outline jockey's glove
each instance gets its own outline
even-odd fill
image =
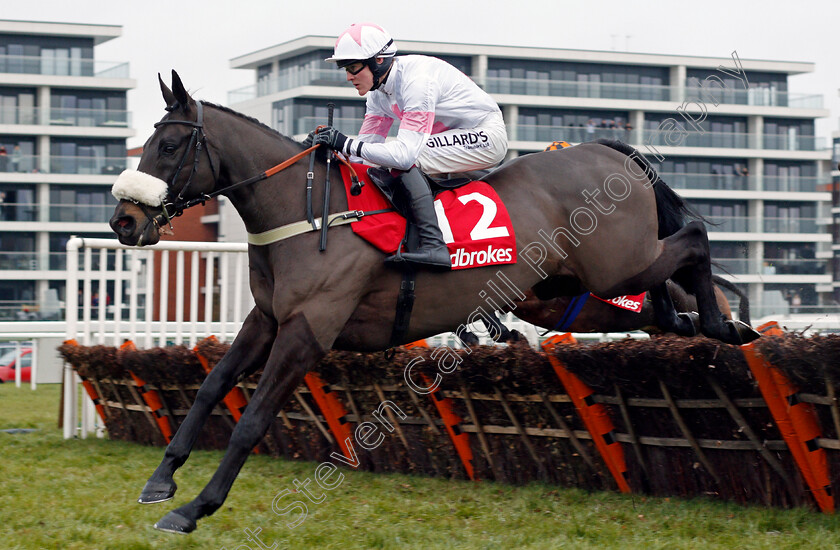
[[[324,145],[334,150],[344,152],[344,147],[348,139],[347,137],[336,129],[328,126],[317,130],[312,139],[312,145]]]
[[[316,132],[317,131],[313,130],[306,137],[302,142],[302,145],[307,149],[313,146],[313,137]]]

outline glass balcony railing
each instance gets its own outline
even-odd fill
[[[39,161],[39,157],[36,155],[22,155],[19,157],[15,157],[13,153],[9,153],[5,158],[0,155],[0,174],[5,173],[28,173],[38,171]]]
[[[515,127],[516,136],[511,136],[510,140],[544,142],[548,144],[555,140],[563,140],[573,143],[589,141],[601,138],[618,139],[628,143],[639,144],[638,132],[624,128],[614,128],[574,126],[560,126],[528,125],[520,124]]]
[[[38,252],[0,252],[0,270],[39,270]]]
[[[39,221],[55,223],[71,222],[76,223],[107,223],[113,214],[116,203],[95,205],[85,204],[50,204],[47,211],[48,219],[41,219],[42,206],[34,203],[0,203],[0,221],[11,221],[28,222]]]
[[[818,224],[819,218],[775,218],[765,217],[762,221],[761,228],[759,228],[757,219],[744,216],[740,217],[728,216],[713,216],[705,215],[709,222],[709,232],[736,232],[761,231],[771,233],[786,233],[809,234],[822,232]]]
[[[750,218],[745,216],[705,216],[709,223],[708,228],[709,232],[747,232],[751,230],[750,225]]]
[[[91,59],[75,58],[68,56],[30,56],[0,55],[0,73],[30,74],[64,76],[85,76],[103,78],[129,78],[129,64],[125,62],[116,62],[100,61]]]
[[[729,190],[736,190],[740,191],[753,190],[758,190],[758,185],[757,178],[750,176],[739,176],[732,174],[698,174],[676,173],[661,172],[659,174],[662,180],[666,182],[669,186],[675,189]]]
[[[49,168],[45,170],[41,163],[41,158],[37,155],[23,155],[16,163],[9,154],[5,159],[0,156],[0,176],[4,173],[37,173],[117,175],[127,168],[127,157],[60,156],[54,155],[49,156]]]
[[[768,191],[816,192],[820,178],[816,177],[769,176],[765,175],[762,179],[763,183],[763,190]]]
[[[645,143],[655,146],[705,147],[740,148],[756,148],[759,144],[755,134],[729,132],[708,132],[667,130],[651,129],[645,131],[643,139]]]
[[[41,123],[40,113],[40,109],[36,107],[22,107],[0,106],[0,124],[21,125],[33,125]]]
[[[780,233],[821,233],[820,229],[818,225],[818,218],[793,218],[789,217],[783,218],[775,218],[765,217],[763,221],[763,229],[765,232]]]
[[[543,96],[655,101],[682,101],[689,98],[708,98],[711,92],[719,103],[730,104],[818,109],[823,108],[823,97],[818,94],[780,92],[770,88],[754,86],[747,90],[711,88],[703,91],[695,86],[645,85],[639,84],[550,80],[548,74],[544,73],[535,78],[489,77],[484,78],[485,88],[489,93]],[[345,72],[331,69],[317,69],[299,68],[295,70],[287,70],[284,74],[263,79],[258,83],[231,91],[228,95],[228,103],[236,103],[305,85],[340,86],[346,82]]]
[[[824,274],[828,265],[828,261],[820,259],[781,259],[765,258],[760,272],[764,275],[780,275],[795,274],[799,275],[814,274]]]
[[[685,98],[711,99],[710,93],[719,103],[730,104],[764,106],[777,106],[797,108],[822,109],[823,99],[821,95],[784,92],[780,92],[770,88],[753,86],[746,90],[740,89],[710,87],[707,91],[688,85],[685,89]]]
[[[25,125],[41,125],[46,124],[58,126],[101,127],[130,127],[130,115],[128,111],[122,110],[88,109],[46,109],[34,107],[0,107],[0,124]]]
[[[813,151],[820,150],[825,148],[825,141],[822,137],[803,135],[793,135],[765,134],[763,137],[763,148],[775,150],[808,151]]]
[[[127,161],[126,157],[91,157],[69,156],[60,156],[50,155],[50,172],[62,174],[90,174],[117,175],[127,168]]]
[[[0,221],[22,221],[26,222],[38,220],[38,205],[34,203],[10,203],[4,202],[0,204]]]
[[[714,273],[747,274],[751,272],[751,260],[744,258],[718,258],[712,257],[713,263],[712,268]]]
[[[249,100],[298,87],[311,85],[316,86],[339,86],[346,85],[346,72],[334,69],[301,69],[287,72],[279,76],[264,79],[255,84],[234,90],[228,93],[228,103],[235,103]]]
[[[58,108],[60,109],[49,109],[49,125],[61,125],[91,127],[129,127],[131,122],[129,112],[124,110],[82,109],[72,109]]]
[[[312,117],[300,117],[296,121],[291,135],[307,134],[320,125],[324,125],[327,121],[323,118],[310,116]],[[334,118],[333,123],[334,127],[343,133],[350,135],[357,135],[364,119],[353,117],[347,118]],[[400,124],[396,121],[392,125],[389,132],[389,136],[396,136]]]
[[[499,77],[486,77],[486,89],[488,93],[497,94],[532,95],[566,97],[643,100],[652,101],[667,101],[676,99],[676,90],[669,86],[658,86],[631,84],[622,84],[591,82],[564,81],[541,79]]]
[[[49,208],[49,222],[72,222],[95,223],[107,223],[114,213],[116,202],[112,204],[94,205],[70,204],[72,205],[60,205],[52,204]]]
[[[713,272],[718,273],[727,273],[735,275],[753,274],[770,275],[797,275],[824,274],[828,264],[826,260],[810,259],[766,259],[760,262],[762,266],[756,269],[756,260],[744,258],[713,258]]]

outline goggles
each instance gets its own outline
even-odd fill
[[[346,65],[343,67],[348,74],[354,75],[354,76],[358,74],[367,66],[365,62],[361,61],[356,61]]]

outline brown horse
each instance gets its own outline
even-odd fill
[[[638,313],[617,307],[604,301],[591,298],[581,301],[582,297],[562,296],[542,301],[530,290],[525,293],[525,299],[514,303],[514,308],[504,308],[502,312],[510,312],[532,324],[554,331],[588,333],[623,332],[640,330],[654,335],[663,331],[656,325],[656,318],[652,302],[646,296]],[[740,321],[750,325],[749,299],[736,285],[719,276],[713,275],[714,289],[717,304],[722,314],[728,319],[732,318],[730,304],[721,287],[728,289],[739,298],[738,312]],[[690,313],[697,310],[696,299],[677,284],[669,280],[666,286],[677,312]],[[499,342],[511,342],[524,338],[516,331],[510,331],[493,316],[489,316],[490,327],[485,327],[490,337]],[[462,324],[463,330],[456,333],[462,344],[471,346],[478,345],[479,339]]]
[[[511,296],[535,286],[540,297],[574,295],[589,290],[605,298],[650,291],[659,327],[682,335],[695,335],[692,319],[676,314],[664,282],[675,274],[687,280],[697,300],[701,333],[737,345],[759,336],[750,328],[722,318],[712,291],[708,238],[702,221],[684,221],[684,202],[659,179],[643,158],[599,144],[585,144],[566,150],[525,156],[510,162],[486,178],[505,203],[514,225],[519,261],[493,269],[417,273],[414,309],[405,343],[449,330],[489,307],[487,289],[501,288]],[[263,366],[263,373],[250,402],[235,429],[217,472],[194,500],[170,512],[155,525],[162,530],[183,533],[195,530],[197,520],[220,508],[245,460],[305,375],[330,348],[376,351],[389,347],[402,273],[384,264],[381,252],[355,236],[348,226],[331,229],[328,249],[319,253],[319,235],[313,231],[265,245],[249,245],[250,286],[256,303],[229,350],[204,381],[191,409],[142,492],[139,502],[150,503],[171,499],[176,489],[173,474],[187,459],[205,419],[239,379]],[[171,90],[160,80],[167,111],[146,144],[137,170],[121,175],[114,187],[120,201],[110,223],[122,244],[155,245],[166,222],[185,208],[220,193],[230,200],[253,235],[305,219],[308,163],[291,161],[283,171],[277,165],[303,152],[303,146],[256,121],[219,106],[193,101],[174,71]],[[348,210],[343,186],[332,185],[330,201],[336,211]],[[313,169],[315,181],[326,181],[328,163],[318,159]],[[317,185],[312,194],[314,205],[324,204],[324,190]]]

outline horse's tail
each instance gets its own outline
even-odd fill
[[[652,184],[654,190],[657,209],[658,227],[658,238],[663,239],[675,233],[684,226],[688,219],[703,219],[703,217],[692,210],[681,196],[672,190],[659,176],[654,168],[646,158],[633,147],[618,140],[602,138],[594,141],[629,156],[641,168]]]
[[[713,283],[719,286],[729,290],[739,297],[739,305],[738,310],[739,316],[739,320],[751,326],[749,300],[747,295],[735,284],[717,275],[713,275],[712,278]]]

